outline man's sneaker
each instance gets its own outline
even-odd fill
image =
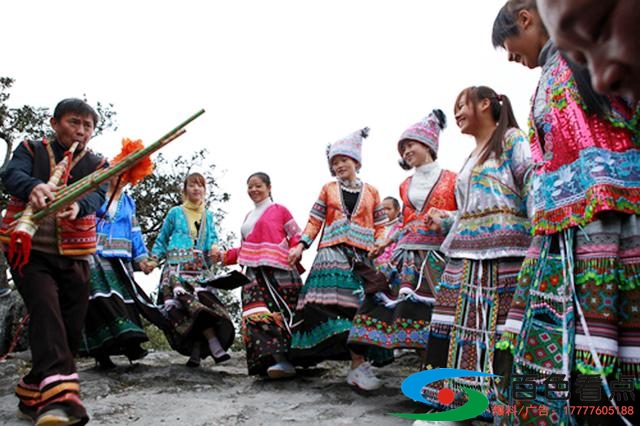
[[[381,387],[382,383],[375,375],[370,364],[368,362],[364,362],[358,367],[349,371],[346,382],[350,385],[358,387],[360,389],[367,391],[375,390]]]
[[[271,366],[267,369],[267,374],[269,378],[274,379],[288,378],[296,375],[296,371],[293,365],[287,361],[283,361],[275,364]]]
[[[66,426],[75,424],[81,421],[74,417],[69,416],[61,409],[53,409],[48,411],[41,414],[36,420],[35,425],[38,426]]]

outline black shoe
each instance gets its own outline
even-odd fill
[[[190,368],[196,368],[200,366],[200,360],[192,359],[194,358],[189,358],[189,359],[185,365]]]
[[[149,351],[139,346],[138,346],[128,349],[125,353],[125,354],[129,360],[129,361],[133,361],[141,359],[148,355]]]
[[[231,358],[229,354],[225,352],[224,354],[218,357],[214,356],[213,357],[216,364],[219,364],[227,361]]]
[[[116,368],[116,365],[113,363],[108,355],[106,355],[102,356],[96,357],[96,362],[99,369],[107,371]]]

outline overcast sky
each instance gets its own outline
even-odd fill
[[[141,2],[116,0],[107,2],[25,0],[8,2],[2,6],[0,75],[15,78],[9,104],[15,107],[26,104],[53,108],[61,98],[87,96],[89,102],[114,103],[119,130],[94,139],[89,147],[110,157],[117,153],[123,136],[152,142],[202,107],[207,113],[187,127],[187,133],[162,151],[170,158],[207,147],[215,164],[222,189],[232,195],[222,227],[239,233],[240,224],[253,205],[246,194],[246,177],[254,171],[264,171],[272,176],[274,200],[288,207],[302,228],[322,185],[331,179],[325,155],[326,145],[366,125],[372,130],[364,145],[361,177],[378,188],[381,196],[398,195],[398,186],[409,173],[398,167],[397,139],[404,130],[437,107],[444,110],[450,123],[441,136],[439,163],[457,172],[472,148],[473,140],[460,134],[451,112],[456,95],[467,86],[485,84],[510,97],[521,127],[526,127],[530,99],[540,72],[507,62],[505,52],[492,49],[490,28],[503,0],[379,1],[373,0],[167,1]],[[312,255],[302,261],[307,268],[312,264]]]

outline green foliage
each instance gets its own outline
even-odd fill
[[[116,118],[117,114],[114,109],[114,105],[112,103],[104,104],[99,101],[96,104],[95,109],[99,117],[99,121],[96,126],[94,130],[94,137],[102,134],[107,131],[116,131],[118,127],[117,126]],[[85,102],[87,102],[86,95],[84,97]]]
[[[171,348],[164,334],[160,329],[143,318],[142,322],[144,330],[149,339],[149,341],[142,345],[147,349],[153,349],[163,351],[170,351]]]

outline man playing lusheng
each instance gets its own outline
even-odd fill
[[[29,262],[21,268],[12,268],[11,273],[17,288],[25,302],[29,316],[29,335],[32,358],[32,368],[18,383],[15,394],[19,397],[18,417],[33,420],[36,425],[54,425],[85,424],[89,419],[80,397],[78,377],[73,355],[78,349],[88,302],[89,286],[89,254],[96,250],[95,213],[105,200],[105,187],[99,187],[57,213],[40,221],[38,229],[33,237]],[[55,198],[57,187],[47,183],[54,165],[61,161],[69,147],[78,142],[72,158],[67,185],[72,183],[107,165],[103,158],[86,149],[86,144],[92,136],[99,117],[92,107],[80,99],[66,99],[57,104],[50,122],[56,136],[50,141],[26,141],[15,150],[2,179],[11,198],[0,231],[0,239],[4,244],[2,249],[6,251],[15,215],[23,210],[28,201],[37,212]]]

